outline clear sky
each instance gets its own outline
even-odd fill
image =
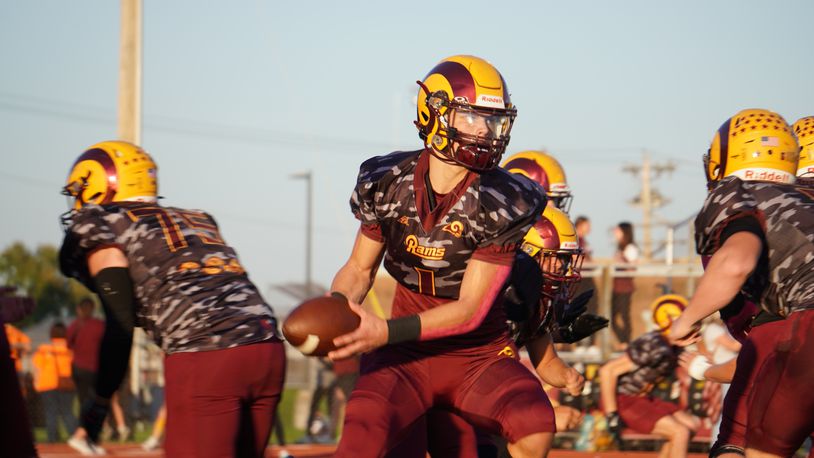
[[[160,190],[166,204],[206,209],[217,217],[226,240],[236,247],[252,278],[267,292],[272,284],[301,280],[304,275],[304,182],[290,179],[290,174],[311,169],[316,180],[314,280],[327,285],[348,254],[357,227],[347,203],[359,163],[368,157],[398,149],[418,149],[420,142],[413,127],[415,84],[437,61],[451,54],[475,54],[490,60],[503,73],[519,111],[508,152],[545,147],[562,161],[576,196],[571,214],[589,214],[595,225],[590,240],[599,255],[611,254],[610,228],[621,220],[641,221],[640,211],[626,202],[639,191],[639,183],[620,169],[639,161],[644,148],[658,161],[673,160],[679,167],[672,176],[660,179],[656,186],[673,201],[657,213],[667,221],[681,221],[699,208],[705,194],[700,159],[718,125],[741,108],[766,107],[781,113],[789,122],[814,113],[811,21],[814,16],[814,1],[596,1],[458,2],[316,1],[284,2],[237,0],[222,2],[144,0],[143,144],[159,163]],[[18,239],[33,245],[62,242],[58,215],[67,208],[59,190],[75,157],[92,143],[115,137],[118,54],[119,1],[0,0],[0,172],[1,248]],[[272,303],[287,306],[285,296],[271,295]]]

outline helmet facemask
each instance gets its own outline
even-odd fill
[[[573,298],[577,285],[581,279],[581,269],[584,256],[582,249],[572,251],[560,250],[556,251],[542,250],[534,257],[539,263],[543,273],[543,282],[541,294],[546,300],[570,302]]]
[[[556,194],[554,193],[549,193],[547,196],[550,202],[557,208],[561,210],[566,213],[569,213],[572,202],[573,196],[569,193]]]
[[[430,118],[427,123],[427,127],[437,126],[436,132],[429,132],[416,121],[421,136],[425,141],[431,136],[430,151],[442,161],[462,166],[477,172],[490,170],[497,166],[510,140],[510,133],[516,114],[516,109],[512,107],[507,109],[484,107],[473,105],[464,100],[450,100],[445,90],[430,93],[424,82],[417,82],[428,95],[426,102]]]

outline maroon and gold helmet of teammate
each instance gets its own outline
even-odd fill
[[[569,187],[564,170],[559,162],[551,155],[543,151],[530,150],[520,152],[511,156],[503,163],[502,167],[510,172],[524,175],[536,182],[544,189],[550,203],[564,212],[569,213],[573,195]]]
[[[106,205],[113,202],[136,201],[155,201],[157,197],[157,166],[149,154],[140,147],[126,141],[105,141],[91,146],[79,156],[72,166],[66,184],[61,192],[73,200],[72,207],[77,210],[88,204]]]
[[[543,273],[543,282],[542,293],[545,298],[552,299],[556,297],[570,301],[576,289],[576,285],[581,279],[581,269],[584,255],[580,247],[575,226],[564,212],[554,207],[549,206],[544,209],[543,215],[527,233],[521,245],[521,249],[539,262]]]
[[[799,159],[796,174],[798,183],[805,186],[810,186],[814,185],[814,116],[809,116],[800,119],[794,123],[792,128],[797,139],[800,147]]]
[[[511,128],[516,114],[516,108],[511,102],[509,92],[504,79],[495,67],[485,60],[473,56],[459,55],[444,59],[432,69],[422,81],[417,81],[420,87],[417,98],[417,119],[415,123],[426,149],[443,161],[463,166],[476,171],[484,171],[496,167],[509,142]],[[471,127],[485,126],[483,135],[460,132],[453,123],[453,118],[459,129],[464,122]]]
[[[681,295],[673,294],[667,294],[659,297],[650,305],[653,322],[656,326],[657,330],[663,334],[668,335],[673,322],[681,315],[688,305],[687,299]]]

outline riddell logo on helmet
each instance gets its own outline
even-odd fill
[[[505,107],[503,98],[499,96],[495,96],[482,94],[478,96],[477,105],[495,108],[503,108]]]
[[[747,181],[764,181],[780,183],[794,183],[794,176],[790,173],[778,170],[765,168],[749,168],[734,172],[733,175]]]

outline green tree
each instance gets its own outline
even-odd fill
[[[81,298],[90,294],[81,284],[73,280],[68,279],[61,274],[58,264],[58,251],[56,247],[47,244],[38,246],[34,251],[29,250],[22,242],[14,242],[0,253],[0,284],[17,287],[20,294],[25,294],[34,298],[37,304],[33,315],[22,322],[23,325],[38,321],[49,315],[61,316],[61,309],[65,308],[69,313],[73,313],[73,307]]]

